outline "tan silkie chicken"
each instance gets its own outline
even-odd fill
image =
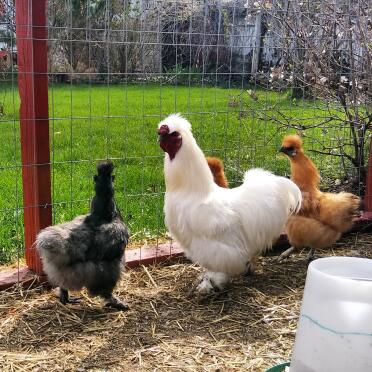
[[[215,183],[219,186],[224,188],[228,188],[228,181],[225,175],[224,170],[224,166],[222,160],[216,157],[206,157],[207,162],[210,169],[212,173],[214,180]]]
[[[309,255],[309,260],[313,259],[315,250],[328,247],[337,241],[343,233],[351,229],[355,219],[359,214],[361,202],[359,197],[348,192],[332,193],[320,192],[319,187],[320,175],[315,165],[305,154],[302,145],[302,141],[300,137],[296,135],[288,135],[283,140],[280,151],[287,155],[290,161],[291,167],[291,179],[301,190],[303,199],[301,208],[297,215],[293,215],[289,217],[286,227],[288,237],[291,247],[280,255],[279,260],[286,258],[296,249],[307,247],[311,249]]]

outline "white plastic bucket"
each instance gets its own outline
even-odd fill
[[[316,260],[309,265],[301,310],[290,369],[291,372],[367,372],[372,371],[372,260],[352,257],[329,257]]]

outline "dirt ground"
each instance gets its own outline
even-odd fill
[[[0,292],[0,371],[236,371],[263,371],[267,367],[289,360],[293,345],[307,267],[306,262],[307,251],[294,254],[286,262],[278,263],[275,256],[268,256],[260,259],[258,270],[254,275],[234,279],[226,291],[212,297],[202,299],[195,297],[191,290],[197,276],[201,272],[200,268],[182,259],[146,268],[142,267],[126,271],[116,291],[117,295],[129,303],[131,309],[124,313],[102,308],[98,299],[89,299],[84,292],[82,304],[65,306],[59,303],[52,292],[40,287],[27,290],[15,288]],[[372,258],[372,235],[366,233],[349,235],[329,250],[319,252],[319,256],[334,255],[360,256]]]

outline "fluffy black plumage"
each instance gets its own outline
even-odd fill
[[[123,254],[129,238],[129,233],[123,221],[114,199],[113,173],[113,165],[110,160],[97,165],[97,173],[94,177],[95,187],[95,195],[91,204],[91,212],[87,215],[79,216],[69,222],[49,227],[41,231],[37,237],[36,246],[42,258],[44,270],[52,284],[60,287],[60,300],[64,303],[69,302],[68,290],[79,290],[86,287],[91,295],[99,296],[105,299],[108,305],[122,310],[127,309],[127,305],[114,297],[112,292],[120,278]]]
[[[113,186],[114,176],[112,175],[113,169],[113,164],[111,161],[108,161],[97,164],[97,173],[99,174],[94,176],[95,188],[95,195],[92,201],[91,206],[91,212],[89,216],[87,216],[87,220],[97,224],[101,221],[110,221],[116,217],[117,217],[118,213],[114,199],[114,190]]]

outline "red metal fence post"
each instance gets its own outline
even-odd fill
[[[20,111],[20,124],[23,189],[26,261],[29,268],[42,275],[42,267],[41,262],[33,245],[37,234],[40,229],[52,224],[51,195],[49,138],[48,102],[47,37],[46,12],[47,0],[16,0],[16,34],[18,58],[18,83],[21,102]]]

